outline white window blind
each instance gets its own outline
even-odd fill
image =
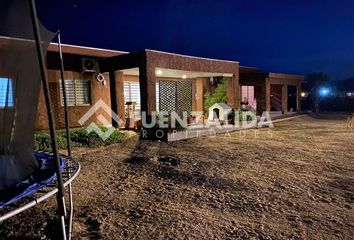
[[[136,108],[136,115],[140,115],[141,108],[140,91],[140,87],[139,83],[135,82],[126,82],[128,81],[124,82],[124,99],[125,103],[128,102],[135,102],[137,103]],[[159,85],[157,82],[156,87],[156,111],[159,111]]]
[[[128,102],[136,102],[135,109],[135,115],[140,115],[141,106],[140,97],[140,87],[139,82],[129,82],[125,81],[124,84],[124,95],[125,103]]]
[[[72,106],[89,105],[90,103],[90,81],[88,80],[65,80],[65,85],[67,101],[68,106]],[[62,107],[64,105],[63,94],[62,85],[60,81],[60,95]]]

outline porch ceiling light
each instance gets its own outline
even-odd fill
[[[182,79],[186,79],[188,77],[186,75],[182,75]]]
[[[162,73],[162,69],[161,71],[160,69],[156,71],[156,74],[159,76],[161,76],[163,72]]]

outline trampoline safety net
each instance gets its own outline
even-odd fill
[[[33,154],[33,140],[37,107],[41,83],[40,70],[30,10],[30,2],[27,0],[1,0],[0,3],[0,191],[16,186],[17,183],[31,175],[37,168],[37,162]],[[55,34],[40,26],[40,30],[42,39],[41,43],[45,54],[48,46]]]

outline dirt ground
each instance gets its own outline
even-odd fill
[[[82,165],[82,172],[74,184],[75,196],[74,239],[354,239],[354,129],[350,130],[346,129],[344,116],[327,115],[303,116],[303,117],[275,124],[275,129],[248,130],[241,132],[169,143],[145,141],[139,141],[136,136],[119,144],[97,149],[77,149],[75,155]],[[47,203],[34,210],[41,221],[45,221],[46,211],[53,208],[53,203]],[[171,156],[180,159],[180,163],[175,166],[159,161],[163,156]]]

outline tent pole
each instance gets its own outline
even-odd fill
[[[40,71],[43,88],[47,110],[50,133],[52,144],[53,156],[55,161],[56,167],[56,171],[58,187],[57,199],[58,207],[58,213],[60,220],[62,235],[62,239],[66,240],[65,217],[65,207],[64,190],[62,173],[60,167],[60,163],[56,136],[55,129],[54,117],[52,109],[51,100],[49,94],[49,85],[47,79],[45,65],[44,57],[43,53],[41,36],[40,35],[39,26],[36,9],[35,0],[29,0],[34,35],[35,39],[38,58],[40,66]]]
[[[59,30],[57,35],[58,41],[58,47],[60,59],[60,63],[61,67],[60,69],[61,79],[62,88],[63,92],[64,108],[64,115],[66,132],[67,142],[67,146],[68,156],[71,157],[71,147],[69,119],[66,90],[64,74],[64,65],[62,48],[61,41],[61,34]],[[70,240],[72,235],[72,231],[73,211],[73,200],[72,187],[71,182],[68,186],[69,204],[69,221],[67,229],[68,229],[68,240]],[[70,178],[71,176],[70,171],[69,173],[68,172]]]
[[[58,35],[58,44],[60,59],[61,69],[60,67],[61,81],[63,91],[64,109],[64,117],[66,130],[67,142],[67,146],[68,156],[72,157],[71,156],[71,146],[69,126],[69,118],[67,100],[67,96],[65,83],[64,72],[64,66],[62,49],[61,42],[61,34],[59,30]]]

